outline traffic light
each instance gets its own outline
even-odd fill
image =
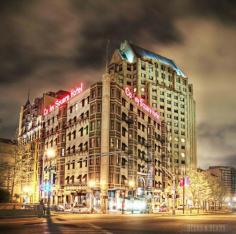
[[[47,192],[50,192],[51,190],[51,186],[49,182],[48,182],[46,183],[45,183],[40,186],[40,190]]]
[[[179,182],[179,186],[182,187],[184,186],[184,179],[182,177]]]
[[[185,176],[185,177],[180,179],[179,184],[180,187],[187,186],[189,186],[190,182],[190,180],[189,176]]]

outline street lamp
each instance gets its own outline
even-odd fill
[[[134,201],[134,191],[135,183],[132,179],[130,182],[129,180],[129,187],[131,188],[132,194],[132,215],[134,211],[134,209],[133,211]]]
[[[183,204],[183,215],[185,212],[185,196],[186,190],[185,192],[186,188],[186,185],[187,187],[189,182],[189,178],[190,177],[186,176],[186,164],[184,164],[183,169],[183,177],[182,181],[183,191],[183,202],[182,200]],[[190,211],[191,213],[191,210]]]
[[[176,199],[176,175],[173,173],[172,173],[164,167],[162,167],[162,169],[166,174],[172,178],[172,186],[173,184],[172,193],[172,207],[173,205],[172,210],[172,214],[175,215],[175,211]]]
[[[176,178],[174,174],[173,177],[173,200],[172,204],[173,202],[172,206],[173,206],[172,210],[172,214],[175,215],[175,207],[176,203],[175,205],[176,201]]]
[[[51,180],[51,168],[52,170],[51,160],[55,157],[56,153],[54,149],[51,148],[46,151],[46,155],[47,161],[48,159],[50,164],[49,167],[49,183],[48,194],[47,209],[48,207],[47,212],[47,214],[50,215],[50,205],[51,201],[50,203],[51,193],[51,186],[52,188],[51,183],[52,185]]]

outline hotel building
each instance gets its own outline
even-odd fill
[[[42,197],[46,202],[50,196],[50,204],[83,204],[88,207],[99,208],[103,211],[112,209],[119,210],[128,204],[127,198],[134,197],[140,201],[155,202],[167,201],[172,189],[172,175],[175,173],[180,175],[182,171],[194,167],[196,163],[194,112],[194,102],[192,98],[192,86],[188,84],[187,78],[174,65],[148,58],[140,56],[134,52],[135,56],[132,61],[128,59],[132,49],[137,47],[125,42],[119,50],[115,51],[102,81],[93,84],[85,90],[83,84],[78,87],[69,91],[50,92],[35,100],[33,104],[27,103],[21,109],[19,125],[19,144],[28,150],[29,154],[23,153],[19,156],[20,167],[28,177],[19,177],[21,190],[27,194],[33,194],[29,201],[35,202]],[[171,77],[161,81],[158,73]],[[165,170],[171,171],[168,175]]]
[[[177,175],[181,175],[192,169],[196,169],[197,164],[196,149],[196,137],[195,114],[195,102],[193,98],[193,87],[188,78],[172,60],[142,48],[126,41],[120,44],[120,48],[115,51],[112,57],[109,67],[109,73],[114,75],[117,83],[123,87],[130,86],[137,96],[140,96],[150,106],[159,112],[163,121],[167,124],[169,132],[170,150],[168,157],[172,173]]]

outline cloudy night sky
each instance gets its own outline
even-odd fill
[[[174,60],[179,67],[186,73],[194,86],[194,94],[197,105],[198,163],[202,168],[211,165],[236,165],[236,73],[236,1],[224,0],[175,0],[171,1],[149,0],[49,0],[9,0],[0,2],[0,95],[0,137],[10,138],[14,136],[17,125],[20,106],[26,101],[28,89],[30,89],[31,100],[49,90],[68,89],[74,86],[81,81],[86,81],[87,86],[93,82],[100,80],[104,71],[106,42],[109,38],[111,42],[111,53],[125,39]]]

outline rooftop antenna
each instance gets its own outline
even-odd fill
[[[30,97],[30,88],[28,88],[27,97],[27,101],[29,101]]]
[[[110,41],[108,38],[106,46],[106,73],[108,73],[108,66],[109,52]]]
[[[30,104],[30,99],[29,101],[30,97],[30,88],[28,88],[27,95],[27,99],[25,105],[26,106]]]

